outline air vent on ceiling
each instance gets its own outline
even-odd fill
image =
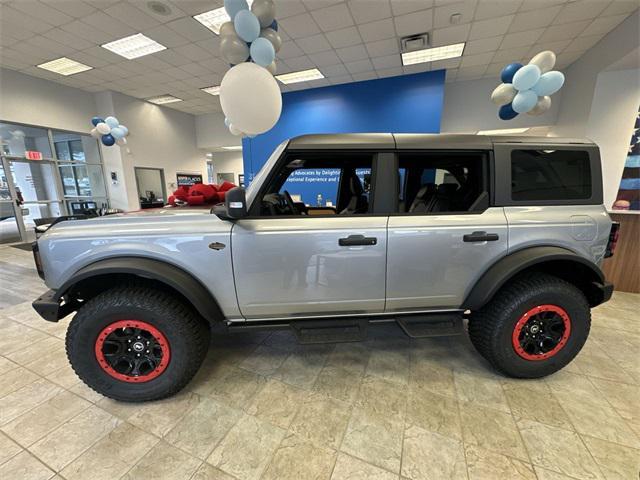
[[[427,48],[429,47],[429,34],[425,32],[426,33],[422,33],[401,38],[400,42],[401,52],[404,53],[410,52]]]
[[[172,12],[171,8],[167,5],[157,0],[147,2],[147,7],[155,14],[163,16],[169,16]]]

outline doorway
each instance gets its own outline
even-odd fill
[[[138,167],[134,167],[138,195],[141,209],[154,208],[158,208],[164,206],[166,198],[166,192],[164,170],[160,168]]]

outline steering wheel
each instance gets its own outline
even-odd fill
[[[292,198],[288,191],[284,190],[283,192],[283,196],[288,209],[290,209],[292,215],[295,215],[297,212],[297,210],[294,203]]]

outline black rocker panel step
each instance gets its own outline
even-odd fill
[[[397,317],[397,322],[406,334],[412,338],[417,338],[443,336],[457,335],[463,333],[462,318],[462,312],[458,313],[441,313],[414,315],[401,317]]]
[[[366,339],[366,335],[368,319],[328,320],[304,320],[291,322],[291,327],[297,338],[300,344],[306,344],[335,343],[340,342],[358,342]]]

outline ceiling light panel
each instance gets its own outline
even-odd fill
[[[128,59],[133,59],[137,58],[164,50],[168,48],[163,45],[140,33],[127,37],[102,45],[102,47]]]
[[[164,95],[160,96],[154,97],[147,99],[148,102],[153,103],[157,105],[160,105],[178,102],[184,101],[183,100],[177,97],[170,95]]]
[[[523,133],[529,130],[529,128],[513,128],[509,129],[504,129],[486,130],[482,130],[477,132],[478,135],[506,135]]]
[[[410,52],[402,53],[402,60],[404,66],[421,63],[438,61],[462,56],[465,46],[465,42],[461,43],[444,46],[425,49]]]
[[[220,86],[210,86],[212,87],[201,88],[202,91],[211,95],[220,95]]]
[[[279,81],[284,84],[290,84],[309,81],[325,78],[323,74],[316,68],[307,70],[278,75],[276,77]]]
[[[93,69],[93,67],[86,65],[66,57],[62,57],[36,66],[36,67],[46,70],[65,76],[67,76]]]
[[[242,150],[242,146],[223,146],[222,149],[232,151],[237,151]]]
[[[221,7],[216,9],[212,10],[193,16],[193,18],[212,31],[219,36],[221,25],[231,20],[224,7]],[[248,0],[249,10],[253,2],[253,0]]]

